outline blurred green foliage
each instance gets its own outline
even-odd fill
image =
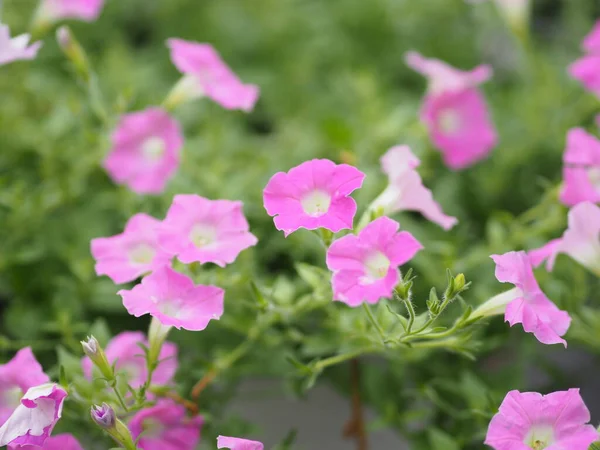
[[[299,231],[285,240],[262,208],[262,189],[271,175],[311,158],[323,157],[352,163],[368,174],[364,188],[355,195],[362,209],[384,188],[387,179],[379,172],[378,159],[393,144],[408,143],[424,162],[419,171],[447,213],[457,216],[461,223],[449,233],[411,213],[397,217],[427,248],[413,260],[417,312],[423,312],[430,287],[444,288],[446,267],[474,282],[464,301],[475,306],[504,289],[495,279],[489,254],[535,247],[563,232],[567,211],[551,196],[560,180],[565,133],[572,126],[592,127],[599,103],[566,75],[566,66],[579,55],[579,42],[600,12],[595,0],[536,0],[528,46],[513,38],[489,3],[473,7],[460,0],[127,0],[109,0],[98,23],[72,23],[73,30],[88,52],[114,123],[120,113],[160,103],[180,76],[170,62],[165,39],[175,37],[212,43],[243,80],[261,85],[261,99],[252,114],[227,111],[207,101],[185,105],[175,113],[184,126],[186,145],[180,172],[163,195],[143,198],[112,184],[99,165],[108,148],[111,124],[100,123],[51,35],[46,37],[39,58],[31,63],[16,63],[0,68],[0,311],[1,317],[0,350],[5,358],[22,345],[31,344],[47,368],[56,363],[55,345],[61,345],[60,362],[77,372],[78,341],[93,327],[104,329],[104,339],[124,329],[143,329],[148,321],[127,316],[111,280],[95,277],[89,246],[91,238],[119,233],[130,215],[143,211],[162,218],[175,193],[195,193],[211,198],[240,199],[260,244],[225,270],[209,268],[201,275],[227,289],[225,317],[201,333],[178,332],[171,337],[181,345],[180,381],[186,392],[211,364],[245,338],[257,315],[251,281],[282,305],[311,294],[310,273],[294,267],[298,261],[324,268],[324,252],[310,232]],[[382,364],[363,364],[362,397],[380,413],[375,426],[393,427],[410,439],[413,449],[479,449],[490,417],[508,389],[528,389],[526,369],[534,365],[552,376],[544,391],[575,386],[578,380],[560,377],[560,369],[547,361],[546,355],[563,349],[542,347],[534,338],[495,319],[480,329],[477,363],[449,352],[410,351]],[[426,82],[406,67],[402,55],[411,48],[464,69],[486,62],[493,65],[496,75],[484,87],[501,140],[489,159],[463,172],[450,172],[430,144],[416,115]],[[287,317],[257,340],[254,350],[219,378],[219,389],[209,389],[202,397],[211,436],[217,425],[222,433],[240,434],[248,426],[235,420],[224,423],[223,411],[239,380],[250,375],[278,375],[297,388],[287,356],[303,361],[335,354],[360,325],[357,314],[344,305],[328,303],[299,317]],[[576,317],[568,341],[599,351],[598,281],[565,257],[553,274],[537,273],[547,295]],[[26,31],[35,2],[31,0],[5,0],[1,19],[17,32]],[[342,364],[323,374],[341,392],[349,393],[348,369]]]

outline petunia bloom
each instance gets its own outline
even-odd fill
[[[334,241],[328,249],[326,258],[327,266],[333,273],[332,281],[334,300],[341,301],[354,308],[364,302],[375,303],[381,298],[390,298],[399,280],[399,274],[398,267],[411,259],[423,246],[408,232],[398,232],[399,227],[398,223],[386,217],[380,217],[369,224],[356,235],[350,234]]]
[[[21,404],[17,407],[9,418],[0,428],[0,446],[9,445],[30,445],[43,447],[44,443],[49,436],[62,414],[63,403],[68,393],[60,386],[53,383],[48,383],[29,388],[21,400]]]
[[[13,412],[19,405],[22,397],[27,390],[32,387],[49,382],[49,378],[45,373],[33,354],[29,346],[18,351],[14,357],[5,364],[0,365],[0,425],[6,422]]]
[[[99,16],[104,5],[104,0],[42,0],[38,12],[38,20],[49,22],[53,22],[65,19],[73,19],[90,22],[96,20]]]
[[[177,121],[169,116],[165,111],[157,107],[152,107],[145,110],[123,115],[111,137],[112,145],[110,152],[102,164],[112,179],[117,183],[127,185],[130,189],[139,194],[154,194],[162,192],[170,178],[175,174],[180,162],[180,154],[183,143],[183,136]]]
[[[573,207],[568,213],[568,227],[561,238],[553,240],[541,248],[529,252],[532,262],[536,266],[547,260],[546,269],[552,272],[556,257],[563,252],[594,273],[600,275],[600,207],[590,202],[584,202]]]
[[[257,243],[257,238],[249,232],[249,225],[243,213],[243,205],[241,201],[218,200],[211,200],[195,195],[181,195],[176,195],[159,230],[159,242],[162,248],[172,255],[176,255],[180,261],[186,264],[194,262],[206,263],[211,262],[222,267],[235,261],[239,253]]]
[[[132,281],[149,272],[170,264],[171,255],[163,250],[158,244],[158,229],[161,222],[146,214],[140,213],[131,217],[127,223],[123,233],[114,236],[92,239],[91,244],[91,252],[96,262],[95,268],[96,274],[109,276],[113,282],[120,284]]]
[[[265,209],[270,216],[274,216],[274,222],[277,229],[284,231],[285,237],[302,227],[311,230],[322,228],[327,229],[335,233],[343,229],[352,229],[357,207],[356,202],[349,196],[353,191],[361,187],[365,177],[364,173],[350,165],[344,164],[337,165],[328,159],[315,159],[303,163],[287,172],[276,173],[270,180],[264,190],[263,196]]]
[[[248,112],[252,110],[258,98],[259,90],[256,85],[244,84],[223,61],[212,45],[172,38],[168,40],[167,44],[170,49],[172,62],[184,76],[179,88],[185,90],[183,94],[193,98],[199,98],[205,96],[227,109],[239,109]]]
[[[570,65],[568,71],[571,76],[582,83],[585,88],[600,98],[600,76],[599,72],[600,68],[600,21],[597,21],[592,30],[584,39],[582,45],[586,55],[581,58]]]
[[[10,37],[10,31],[8,26],[0,23],[0,66],[19,60],[30,60],[35,58],[42,44],[40,41],[33,44],[29,45],[30,35],[26,34],[23,34],[13,38]]]
[[[560,194],[560,201],[566,205],[572,206],[585,201],[600,202],[600,141],[594,136],[588,133],[581,128],[575,128],[568,131],[566,148],[563,157],[564,164],[563,173],[564,182]]]
[[[141,332],[122,332],[114,337],[108,344],[105,349],[105,353],[108,361],[111,365],[115,364],[115,370],[117,374],[125,374],[128,384],[135,389],[141,387],[147,380],[147,374],[146,359],[140,346],[142,344],[148,347],[149,345],[145,335]],[[176,344],[169,342],[165,342],[162,346],[159,358],[159,364],[153,373],[152,384],[159,385],[165,385],[171,382],[177,370],[177,348]],[[91,360],[87,357],[82,359],[83,371],[88,378],[91,378],[93,365]]]
[[[471,71],[462,71],[454,68],[439,60],[425,58],[414,51],[406,54],[406,63],[413,69],[428,78],[429,86],[422,107],[420,115],[422,121],[425,125],[434,144],[441,152],[445,164],[452,169],[463,169],[485,158],[497,143],[497,134],[490,120],[485,101],[477,86],[490,78],[493,70],[488,66],[480,66]]]
[[[129,423],[129,428],[134,439],[140,438],[137,445],[141,450],[193,450],[197,447],[200,437],[200,432],[203,420],[199,415],[189,419],[186,414],[186,409],[182,406],[169,401],[163,401],[154,406],[142,410],[134,415]]]
[[[566,347],[566,341],[561,338],[567,331],[570,325],[571,319],[568,313],[559,309],[553,302],[548,299],[539,286],[534,275],[531,261],[525,252],[511,252],[501,255],[491,255],[496,265],[495,277],[500,281],[514,284],[515,288],[503,295],[506,304],[505,315],[505,321],[509,322],[510,326],[521,323],[525,331],[533,334],[541,342],[545,344],[554,344],[561,343]]]
[[[538,450],[544,449],[551,450],[588,450],[589,446],[600,437],[593,426],[588,424],[590,420],[590,414],[579,393],[579,389],[570,389],[545,395],[534,392],[528,392],[522,393],[515,390],[508,393],[500,406],[499,411],[492,419],[489,425],[485,443],[495,450],[525,450],[529,449]]]
[[[415,169],[420,163],[419,159],[415,157],[408,146],[397,146],[391,148],[381,159],[382,171],[388,175],[389,185],[384,191],[371,205],[372,210],[382,209],[384,215],[389,215],[399,211],[408,210],[420,212],[428,219],[447,230],[453,227],[457,222],[456,218],[445,215],[440,206],[433,198],[432,192],[424,186],[421,177]]]
[[[163,326],[181,328],[193,331],[204,330],[211,319],[219,319],[223,312],[224,304],[224,290],[215,286],[195,285],[191,279],[186,276],[175,271],[169,267],[164,267],[141,279],[143,281],[130,290],[122,290],[117,293],[122,296],[125,307],[131,315],[138,317],[149,314],[159,321]]]
[[[17,446],[9,445],[7,450],[84,450],[80,443],[73,435],[66,433],[48,437],[42,447],[31,445]]]
[[[217,449],[243,450],[264,450],[264,446],[261,442],[233,437],[219,436],[217,440]]]

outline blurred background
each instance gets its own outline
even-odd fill
[[[183,124],[186,141],[181,169],[162,196],[140,196],[112,183],[99,165],[109,148],[110,124],[99,122],[51,34],[43,37],[44,47],[35,61],[1,67],[0,81],[0,358],[7,361],[20,346],[31,345],[45,368],[56,367],[57,357],[76,372],[79,361],[78,340],[90,332],[107,337],[127,329],[146,329],[148,321],[128,316],[110,279],[95,276],[88,244],[92,238],[120,233],[129,216],[144,211],[162,219],[175,193],[195,193],[210,198],[240,199],[260,245],[242,254],[228,271],[209,270],[208,276],[227,289],[225,317],[201,333],[177,332],[170,337],[181,346],[179,382],[189,389],[214,358],[241,341],[255,314],[244,305],[251,300],[248,279],[266,287],[282,302],[291,301],[310,289],[293,268],[296,261],[325,267],[319,243],[304,231],[284,239],[262,207],[262,190],[272,174],[316,157],[353,164],[368,174],[364,187],[354,195],[362,210],[387,184],[378,160],[391,145],[409,144],[423,162],[419,172],[447,213],[459,218],[459,225],[448,233],[414,214],[404,213],[395,217],[428,248],[411,262],[416,274],[415,303],[422,313],[430,287],[444,288],[446,267],[474,282],[464,301],[475,306],[506,289],[495,280],[489,254],[536,247],[561,234],[566,225],[566,210],[551,196],[560,182],[566,130],[577,125],[593,129],[599,103],[567,75],[566,67],[580,55],[580,42],[600,14],[600,3],[594,0],[534,0],[529,38],[513,36],[490,1],[471,6],[462,0],[108,0],[100,19],[92,24],[72,22],[72,30],[88,53],[114,124],[119,114],[161,103],[180,75],[170,61],[165,39],[174,37],[211,43],[243,81],[260,85],[262,95],[253,113],[230,112],[206,100],[185,105],[174,114]],[[596,422],[600,419],[597,379],[585,379],[599,367],[600,327],[598,280],[567,258],[561,258],[554,273],[535,272],[547,296],[574,315],[568,348],[542,346],[518,327],[511,329],[498,318],[481,327],[472,349],[478,361],[445,352],[408,353],[393,361],[365,360],[360,387],[369,412],[373,448],[401,448],[406,440],[412,449],[481,449],[488,420],[508,389],[551,391],[580,385]],[[333,304],[325,312],[317,311],[272,330],[251,354],[207,392],[203,405],[210,419],[205,432],[209,443],[216,433],[255,436],[271,447],[297,426],[299,448],[354,449],[340,434],[350,414],[348,368],[342,365],[326,371],[312,391],[297,388],[286,354],[305,360],[335,352],[347,330],[355,326],[345,305]],[[418,120],[419,106],[427,83],[405,66],[403,53],[413,49],[465,70],[486,62],[494,67],[494,77],[482,87],[501,139],[488,159],[459,173],[448,170]],[[31,0],[4,0],[2,19],[18,34],[27,30],[37,2]],[[73,420],[60,425],[68,429],[82,425]]]

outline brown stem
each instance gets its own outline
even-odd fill
[[[157,391],[153,391],[158,397],[162,397],[171,399],[177,403],[182,405],[188,410],[190,414],[195,415],[199,414],[199,409],[197,405],[193,402],[182,397],[175,392],[171,391],[163,392]]]
[[[368,442],[366,429],[360,392],[360,368],[358,359],[354,359],[350,361],[352,397],[352,413],[351,417],[344,428],[344,437],[355,439],[357,444],[357,450],[368,450]]]
[[[200,395],[217,376],[217,369],[211,369],[196,383],[192,390],[191,396],[196,401]]]

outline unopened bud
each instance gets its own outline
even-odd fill
[[[81,342],[84,352],[88,357],[93,358],[98,355],[98,351],[100,347],[98,342],[94,336],[89,336],[86,341],[81,341]]]
[[[463,273],[459,273],[454,279],[454,289],[456,292],[460,292],[465,287],[466,281],[465,277]]]
[[[81,341],[82,348],[86,356],[88,356],[93,363],[100,371],[105,378],[109,381],[114,381],[114,372],[112,367],[109,363],[103,350],[96,338],[90,335],[85,341]]]
[[[59,46],[65,55],[71,62],[78,76],[82,78],[85,82],[89,81],[91,74],[86,54],[84,50],[67,26],[62,26],[57,30],[56,37]]]
[[[115,427],[116,419],[115,411],[109,404],[104,403],[100,406],[96,405],[92,406],[91,411],[91,416],[94,422],[99,426],[104,429],[111,429]]]
[[[57,41],[62,50],[65,51],[72,43],[71,34],[69,28],[65,26],[61,26],[57,31],[56,35],[57,39]]]

